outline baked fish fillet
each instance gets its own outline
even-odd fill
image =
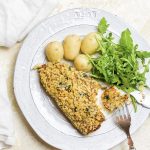
[[[104,121],[104,116],[100,110],[99,106],[96,103],[96,97],[98,90],[100,87],[99,83],[95,80],[87,76],[85,73],[78,71],[66,64],[56,63],[54,64],[49,62],[48,64],[45,64],[39,67],[38,70],[41,83],[46,91],[53,99],[56,103],[65,116],[69,119],[72,124],[78,131],[84,135],[86,135],[94,131],[100,127],[102,122]]]

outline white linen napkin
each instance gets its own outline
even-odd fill
[[[51,11],[55,8],[58,3],[58,0],[0,0],[0,46],[10,47],[18,41],[22,40],[33,27],[39,22],[43,19],[47,17]]]
[[[4,77],[2,78],[0,74],[1,79],[0,77],[0,149],[6,148],[10,146],[11,145],[13,145],[15,140],[14,135],[14,130],[12,118],[12,113],[11,108],[8,97],[7,93],[6,80],[5,82]]]
[[[22,40],[29,32],[33,27],[43,19],[47,17],[57,5],[58,4],[58,0],[0,0],[0,46],[10,47],[18,41]],[[9,102],[6,83],[6,74],[4,74],[5,71],[1,69],[0,74],[0,149],[6,148],[14,144],[15,142],[14,131],[11,107]]]

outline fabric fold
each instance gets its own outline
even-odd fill
[[[15,141],[14,132],[14,128],[12,116],[12,112],[10,104],[8,97],[6,82],[7,81],[3,79],[5,78],[0,78],[0,149],[9,147],[9,146],[13,145]]]
[[[57,5],[58,4],[58,0],[12,0],[1,0],[0,3],[0,46],[10,47],[14,45],[17,41],[21,41],[31,30],[34,26],[49,15]]]

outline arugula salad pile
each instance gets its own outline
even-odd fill
[[[130,30],[128,29],[124,30],[121,34],[121,36],[118,43],[114,42],[114,38],[112,33],[107,31],[109,24],[107,24],[106,18],[102,18],[99,24],[98,25],[98,35],[96,38],[99,45],[98,50],[97,48],[98,55],[95,59],[91,56],[88,57],[93,65],[92,76],[97,79],[101,80],[111,85],[114,85],[121,89],[127,93],[130,93],[135,90],[142,90],[145,85],[146,87],[146,79],[145,74],[149,71],[149,67],[150,61],[146,64],[145,58],[149,58],[150,56],[150,52],[145,51],[141,51],[138,49],[138,45],[133,43],[133,39],[132,39]],[[141,62],[143,68],[142,73],[139,69],[139,62]]]

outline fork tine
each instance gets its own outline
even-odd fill
[[[113,113],[113,120],[115,121],[118,115],[117,114],[117,108]]]
[[[120,108],[118,109],[119,113],[119,119],[121,119],[122,121],[123,117],[122,112]]]
[[[113,114],[114,114],[114,117],[113,118],[115,122],[118,122],[120,118],[119,115],[120,117],[119,110],[120,109],[116,109]]]
[[[128,116],[130,117],[130,115],[128,107],[126,103],[125,102],[126,111]]]
[[[122,108],[123,116],[123,118],[126,119],[127,117],[124,105]]]
[[[129,111],[127,104],[125,102],[125,105],[127,113],[127,120],[128,118],[130,122],[131,121],[131,117]]]

